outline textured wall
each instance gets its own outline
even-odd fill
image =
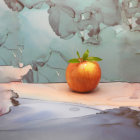
[[[108,82],[109,81],[119,81],[140,82],[140,0],[85,0],[87,1],[79,0],[8,0],[1,0],[0,3],[0,65],[12,66],[17,67],[15,73],[24,70],[25,76],[21,75],[13,79],[22,80],[26,82],[65,82],[65,70],[67,66],[67,61],[76,56],[77,49],[81,54],[88,48],[90,51],[90,55],[99,56],[104,60],[100,63],[102,70],[102,81]],[[5,75],[9,75],[6,81],[12,81],[13,77],[8,72],[9,69],[14,69],[16,68],[0,66],[0,73],[5,73]],[[1,77],[0,82],[4,82]],[[6,72],[5,69],[8,69]]]

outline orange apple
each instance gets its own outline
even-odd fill
[[[69,62],[67,69],[66,70],[66,80],[68,84],[68,85],[73,91],[82,92],[87,92],[91,91],[96,88],[99,82],[100,82],[101,76],[101,69],[99,65],[96,61],[100,61],[103,60],[97,57],[88,57],[89,50],[88,52],[88,50],[84,53],[83,58],[80,58],[80,56],[78,52],[77,53],[79,58],[77,59],[73,59],[69,60],[70,64]]]

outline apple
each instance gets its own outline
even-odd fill
[[[85,53],[84,52],[82,59],[80,56],[78,50],[77,52],[78,58],[74,59],[72,59],[68,61],[69,63],[66,70],[66,80],[70,89],[77,92],[87,92],[91,91],[96,88],[99,82],[100,82],[101,76],[101,69],[99,65],[96,61],[101,61],[102,59],[98,57],[88,57],[89,53],[89,52],[87,49]]]

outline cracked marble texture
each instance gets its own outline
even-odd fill
[[[22,81],[32,83],[65,82],[65,70],[68,64],[67,61],[76,56],[76,51],[83,53],[86,49],[90,49],[90,55],[99,56],[104,60],[100,63],[102,71],[102,82],[121,81],[136,82],[140,82],[140,34],[140,0],[87,0],[86,2],[81,0],[6,0],[2,0],[0,3],[0,66],[13,66],[18,68],[30,66],[32,67],[22,77]],[[15,81],[15,78],[11,79],[10,81]],[[9,73],[6,71],[5,75]]]

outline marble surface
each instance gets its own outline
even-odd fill
[[[0,139],[5,140],[47,140],[45,139],[52,140],[72,140],[70,139],[77,140],[126,140],[124,139],[131,140],[139,140],[140,138],[140,83],[100,83],[97,88],[92,92],[83,94],[74,92],[71,91],[66,83],[40,84],[28,84],[17,82],[10,83],[0,84]]]
[[[101,105],[120,106],[135,106],[139,107],[140,105],[140,83],[123,83],[119,82],[109,83],[100,83],[97,88],[93,91],[89,93],[84,94],[73,92],[70,90],[67,84],[68,83],[61,83],[41,84],[28,84],[16,82],[14,83],[0,84],[0,86],[4,88],[4,89],[8,89],[11,90],[19,95],[20,98],[27,98],[36,99],[47,100],[58,101],[71,102],[84,104],[89,105]]]

